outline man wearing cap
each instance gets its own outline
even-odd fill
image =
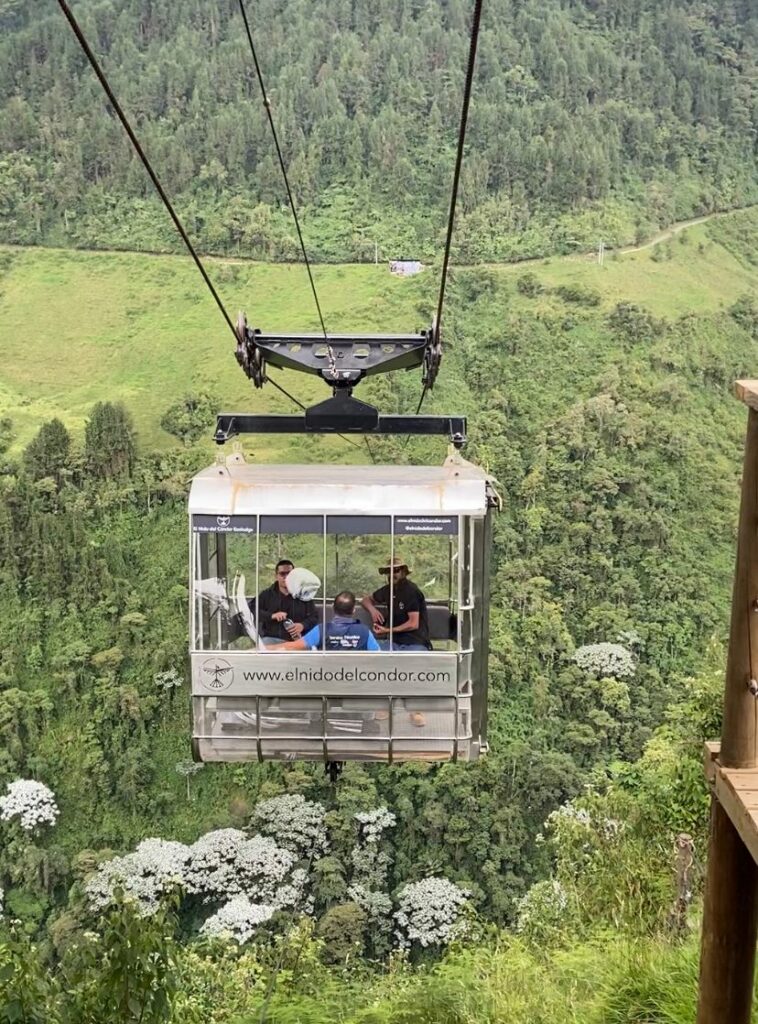
[[[257,600],[258,620],[261,642],[265,646],[280,644],[299,638],[316,626],[318,619],[317,611],[310,590],[288,586],[290,574],[301,575],[307,570],[296,570],[292,562],[286,559],[282,559],[277,563],[274,583],[261,592]],[[283,624],[288,621],[292,623],[288,628]]]
[[[410,651],[425,651],[431,649],[426,602],[423,592],[408,578],[410,571],[408,565],[399,558],[394,556],[386,565],[379,567],[379,573],[392,578],[392,585],[386,584],[371,595],[363,598],[362,603],[372,617],[375,633],[383,650]],[[375,604],[390,605],[390,595],[392,595],[392,626],[386,625],[384,616]]]

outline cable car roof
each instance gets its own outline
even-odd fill
[[[347,512],[371,515],[384,514],[427,514],[484,515],[487,507],[487,474],[477,467],[467,463],[435,467],[419,466],[275,465],[248,465],[241,460],[237,463],[208,467],[193,478],[189,498],[190,514],[239,515],[272,514],[313,514]]]

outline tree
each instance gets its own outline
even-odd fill
[[[188,394],[168,408],[161,419],[161,427],[169,433],[180,439],[187,446],[198,439],[206,432],[210,433],[219,404],[216,398],[208,392],[203,391],[196,394]]]
[[[131,476],[135,462],[136,455],[135,446],[136,438],[131,416],[121,403],[99,402],[94,407],[85,428],[85,440],[84,457],[85,465],[90,474],[101,479],[117,479]]]
[[[24,451],[23,462],[32,479],[37,480],[49,477],[53,478],[60,484],[63,473],[69,464],[71,441],[70,435],[65,426],[59,419],[56,418],[43,424],[36,436]]]

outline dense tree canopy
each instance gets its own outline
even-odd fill
[[[459,256],[470,259],[563,248],[594,238],[599,229],[612,239],[712,208],[744,205],[758,196],[756,164],[758,18],[748,1],[641,0],[491,0],[485,10],[461,199]],[[372,258],[376,240],[385,256],[434,252],[444,223],[467,50],[469,6],[464,0],[337,0],[285,3],[263,0],[251,5],[250,16],[297,201],[303,206],[310,248],[320,258]],[[226,0],[210,6],[187,0],[159,6],[138,0],[82,0],[74,9],[191,232],[205,248],[292,259],[298,250],[236,2]],[[177,241],[147,178],[56,5],[46,0],[40,9],[5,0],[0,5],[0,229],[9,241],[66,241],[89,246],[172,247]]]

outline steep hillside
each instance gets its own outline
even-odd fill
[[[500,478],[506,502],[497,524],[492,605],[492,755],[474,767],[407,767],[392,771],[352,767],[335,799],[346,815],[384,800],[398,816],[392,854],[398,879],[412,877],[433,853],[433,867],[470,888],[481,911],[499,920],[512,919],[516,901],[546,866],[537,835],[548,813],[617,763],[634,761],[673,700],[686,692],[682,678],[701,667],[709,644],[725,634],[743,417],[729,393],[733,378],[754,373],[758,357],[756,301],[745,295],[721,310],[719,293],[702,286],[698,313],[681,312],[691,282],[731,275],[735,294],[755,281],[745,241],[758,236],[754,217],[718,223],[719,244],[700,234],[599,268],[588,263],[538,265],[532,269],[459,271],[452,285],[447,356],[440,391],[428,407],[457,408],[470,416],[471,454]],[[206,358],[212,309],[200,313],[184,267],[171,260],[33,253],[11,254],[2,313],[14,327],[1,333],[13,389],[37,405],[10,400],[5,410],[27,438],[42,416],[60,412],[75,428],[94,399],[124,399],[139,416],[144,445],[130,472],[104,462],[92,440],[57,446],[50,471],[35,461],[7,470],[0,489],[0,626],[4,640],[0,663],[0,784],[26,773],[53,783],[63,811],[56,839],[61,874],[36,907],[41,921],[57,906],[73,855],[84,846],[126,848],[150,833],[191,841],[205,828],[243,822],[256,798],[286,789],[328,797],[318,771],[296,767],[213,767],[193,780],[191,801],[176,765],[187,758],[186,694],[155,683],[162,671],[184,679],[186,529],[183,500],[187,477],[210,456],[210,447],[149,451],[160,413],[191,383],[218,387],[217,363]],[[428,313],[432,279],[392,283],[372,269],[331,269],[327,275],[340,318],[353,310],[367,327]],[[32,363],[56,348],[20,334],[28,321],[7,300],[44,284],[94,381],[85,380],[63,360],[37,378]],[[91,339],[76,330],[77,318],[98,319],[97,304],[86,297],[93,282],[116,297],[106,313],[118,328],[130,301],[142,359],[131,363],[106,330]],[[618,640],[634,653],[635,678],[609,684],[583,672],[571,657],[578,645]],[[415,376],[403,375],[367,388],[385,409],[411,408],[419,390]],[[394,462],[442,457],[441,444],[372,441],[376,458]],[[264,274],[282,290],[271,321],[285,323],[292,269],[239,268],[242,283]],[[299,459],[359,456],[337,439],[299,445]],[[177,343],[174,307],[182,308],[194,334],[194,349]],[[157,268],[164,274],[147,310],[139,302],[139,287]],[[252,441],[254,453],[264,459],[278,453]]]

